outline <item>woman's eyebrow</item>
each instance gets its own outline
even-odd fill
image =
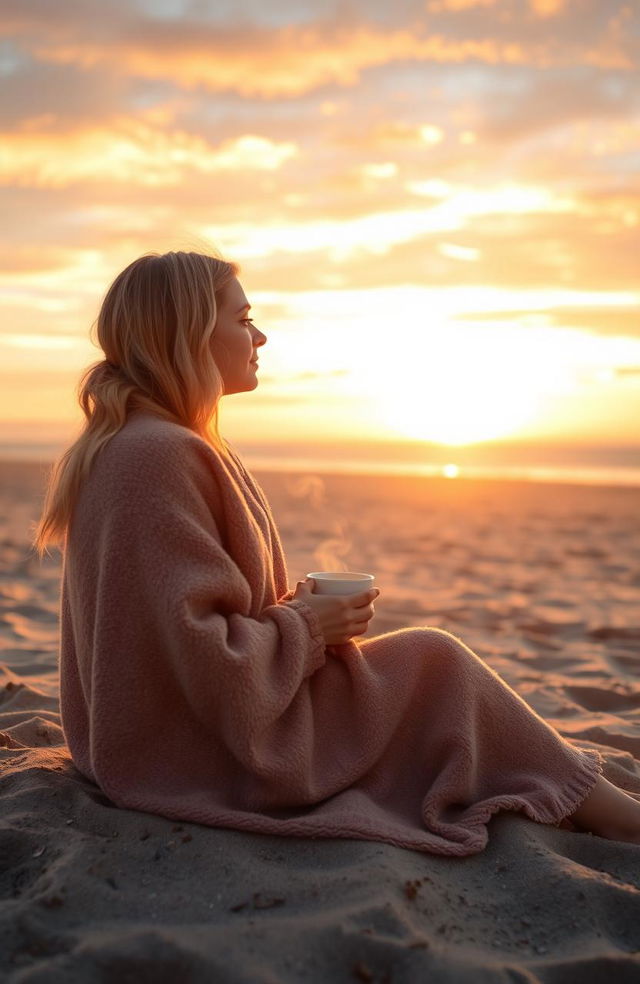
[[[240,313],[243,311],[251,309],[251,305],[249,304],[245,304],[244,306],[239,309],[236,313]]]

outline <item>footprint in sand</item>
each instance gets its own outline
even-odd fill
[[[610,626],[605,625],[589,630],[587,634],[590,639],[608,641],[606,640],[627,641],[636,642],[640,641],[640,627]]]
[[[587,710],[598,712],[622,712],[636,709],[640,707],[640,690],[632,692],[577,685],[564,688],[566,694]]]

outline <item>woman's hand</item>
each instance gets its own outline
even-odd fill
[[[314,594],[315,583],[312,578],[307,578],[297,583],[293,597],[304,601],[314,610],[319,619],[326,644],[335,645],[348,642],[353,636],[365,634],[369,622],[375,613],[373,602],[380,593],[379,589],[373,588],[361,593],[342,596]]]

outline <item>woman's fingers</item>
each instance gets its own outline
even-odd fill
[[[361,623],[357,624],[354,628],[353,635],[361,635],[366,633],[368,626],[368,622],[364,622],[366,623]]]
[[[359,610],[366,606],[372,607],[374,602],[380,593],[378,589],[372,589],[360,595],[354,596],[351,599],[353,607]]]
[[[358,620],[353,627],[353,635],[361,635],[366,633],[368,627],[368,623],[374,615],[375,611],[373,601],[377,598],[380,593],[379,589],[372,589],[357,597],[361,603],[354,606],[354,611]]]
[[[328,645],[336,645],[341,641],[347,642],[352,638],[366,633],[370,621],[375,613],[373,602],[381,593],[377,587],[356,595],[344,596],[318,596],[312,588],[316,585],[311,578],[298,582],[294,596],[305,600],[316,612],[320,620],[323,633]]]
[[[364,606],[355,608],[354,612],[358,620],[360,621],[364,619],[369,620],[373,617],[375,611],[373,603],[371,603]]]
[[[359,594],[344,597],[348,597],[354,607],[362,607],[367,604],[373,602],[379,595],[381,591],[377,588],[373,588]]]

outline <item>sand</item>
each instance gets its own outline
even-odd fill
[[[482,854],[466,859],[443,858],[367,841],[288,839],[172,822],[160,817],[115,808],[71,765],[60,727],[57,670],[60,558],[57,552],[40,563],[28,549],[28,526],[39,515],[45,466],[0,463],[0,979],[12,982],[299,982],[567,982],[640,982],[640,848],[502,813],[490,822],[490,843]],[[461,637],[563,734],[601,749],[610,779],[640,793],[640,490],[480,481],[276,474],[255,471],[273,506],[287,554],[291,584],[312,570],[343,562],[350,569],[375,572],[381,593],[367,636],[410,625],[438,625]]]

